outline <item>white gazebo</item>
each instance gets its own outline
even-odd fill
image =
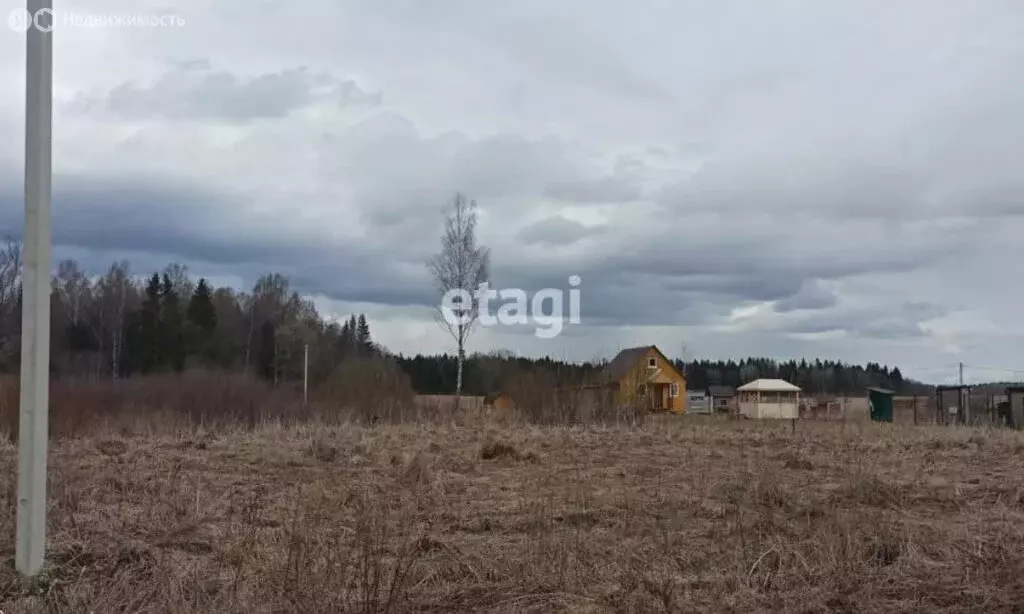
[[[739,397],[739,411],[742,416],[760,419],[795,419],[799,417],[800,388],[784,380],[778,379],[758,379],[741,386],[737,390]]]

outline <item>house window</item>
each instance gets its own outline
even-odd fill
[[[648,368],[656,368],[657,366],[657,361],[655,357],[650,357],[648,360]]]
[[[680,392],[679,383],[671,383],[670,388],[670,397],[678,397]]]

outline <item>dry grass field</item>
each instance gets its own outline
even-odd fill
[[[16,453],[11,443],[0,444],[0,610],[7,612],[581,612],[878,611],[981,612],[1019,611],[1024,603],[1024,438],[1008,431],[839,423],[772,424],[707,418],[652,419],[641,427],[545,427],[490,423],[264,427],[249,431],[60,439],[52,443],[48,568],[30,584],[11,572]]]

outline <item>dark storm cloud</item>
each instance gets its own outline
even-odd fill
[[[270,221],[248,212],[237,196],[166,178],[133,176],[129,178],[69,176],[57,174],[54,179],[53,200],[53,240],[58,259],[62,250],[90,253],[120,254],[133,253],[150,266],[162,266],[173,259],[213,271],[242,275],[251,279],[270,271],[287,274],[298,291],[323,294],[333,299],[388,304],[432,304],[434,300],[427,283],[392,266],[397,262],[372,249],[352,244],[329,244],[282,231]],[[0,231],[18,238],[23,230],[23,191],[11,172],[0,175]]]

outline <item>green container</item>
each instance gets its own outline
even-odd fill
[[[868,388],[869,394],[870,416],[873,421],[888,422],[893,422],[893,391],[875,388]]]

